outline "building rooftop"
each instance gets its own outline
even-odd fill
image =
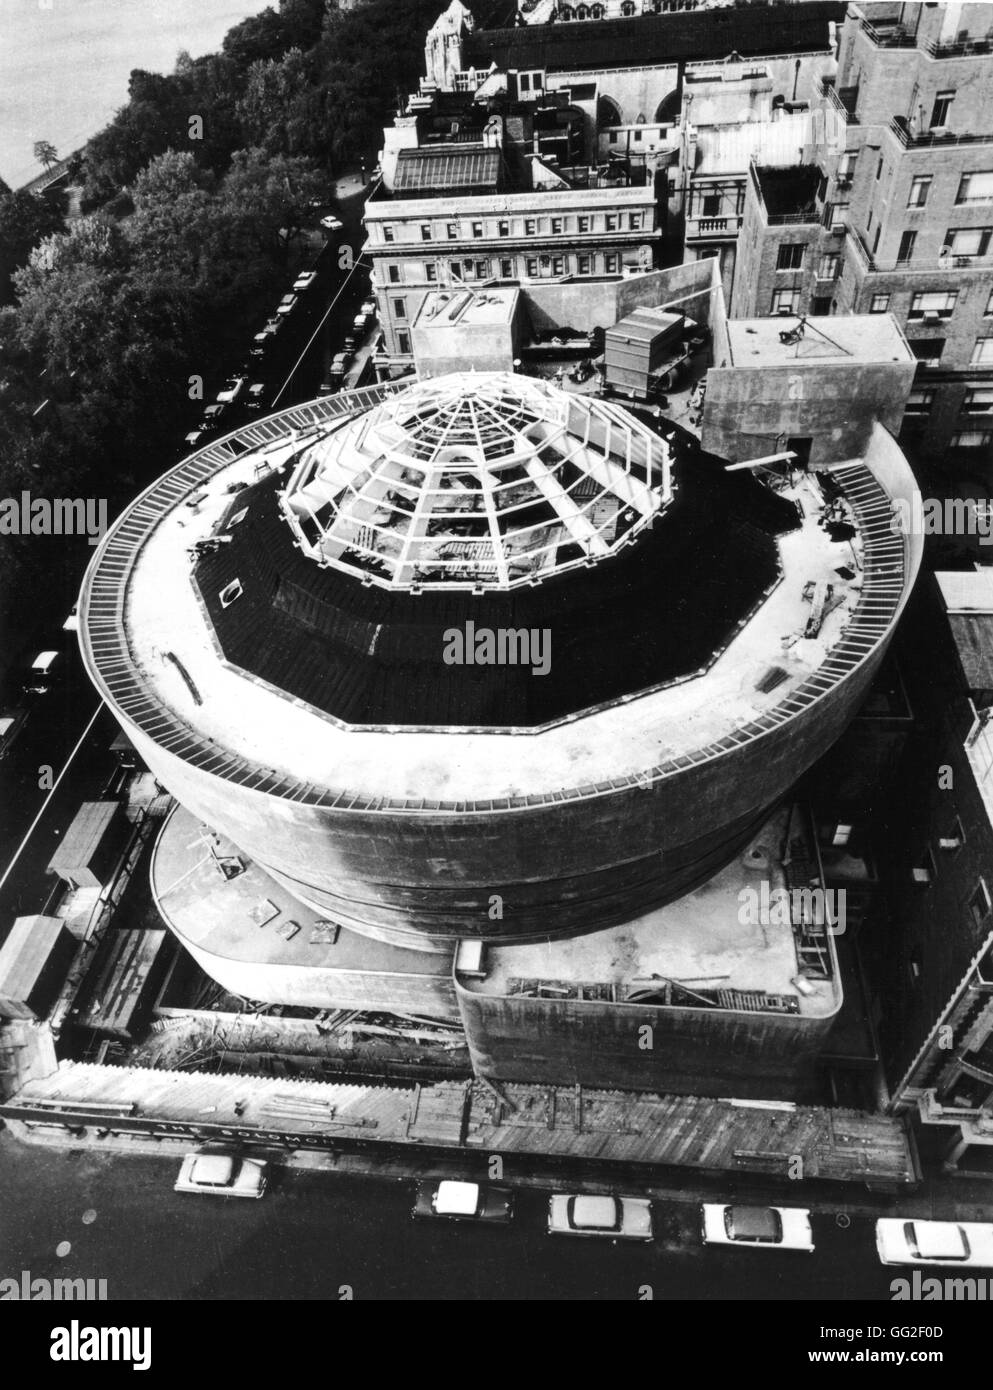
[[[822,366],[829,362],[909,362],[915,360],[894,317],[889,314],[833,316],[806,320],[801,338],[796,343],[783,344],[780,335],[796,328],[799,321],[795,316],[781,315],[750,319],[729,319],[727,328],[731,359],[727,365],[737,367],[761,367],[773,364]]]
[[[993,568],[983,568],[968,572],[937,572],[935,577],[948,613],[949,628],[961,663],[963,676],[969,689],[975,691],[993,690]]]
[[[783,218],[790,220],[818,221],[818,194],[823,177],[819,168],[812,165],[798,163],[787,167],[765,165],[757,166],[755,172],[764,205],[770,222]]]
[[[821,51],[830,49],[830,21],[842,22],[847,5],[829,0],[807,0],[803,3],[724,8],[584,23],[567,23],[496,30],[477,29],[466,38],[465,63],[485,72],[493,62],[500,69],[544,69],[550,72],[634,66],[662,66],[678,62],[722,58],[735,51],[742,56]]]
[[[464,325],[481,326],[509,325],[513,320],[520,297],[518,288],[488,288],[484,291],[453,289],[428,292],[424,298],[414,323],[415,327],[459,327]]]
[[[791,808],[783,808],[765,824],[744,852],[699,889],[621,926],[559,942],[485,947],[484,980],[459,979],[464,988],[491,995],[534,994],[542,990],[547,997],[562,997],[581,984],[585,998],[603,998],[605,985],[615,1002],[646,1002],[647,994],[661,994],[667,983],[676,990],[674,1002],[686,1007],[734,1007],[737,995],[755,995],[749,1005],[760,1008],[759,994],[767,996],[769,1010],[819,1018],[838,1010],[842,997],[831,935],[820,935],[827,978],[807,978],[805,994],[794,983],[800,971],[795,930],[782,911],[760,912],[763,884],[770,903],[790,885],[783,859],[787,844],[794,841],[798,819]]]

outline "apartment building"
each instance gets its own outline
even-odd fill
[[[844,139],[838,140],[836,127],[822,127],[831,137],[813,145],[793,180],[793,200],[768,197],[772,179],[761,167],[754,171],[745,201],[731,313],[838,314],[893,313],[920,364],[902,429],[908,446],[959,471],[987,467],[993,453],[993,116],[988,105],[993,82],[993,10],[984,4],[916,4],[850,5],[840,36],[837,77],[822,81],[823,108],[844,119]]]

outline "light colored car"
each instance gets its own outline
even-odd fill
[[[550,1199],[548,1217],[548,1232],[554,1234],[625,1239],[651,1240],[653,1236],[650,1200],[637,1197],[554,1194]]]
[[[949,1265],[993,1268],[993,1225],[978,1223],[961,1223],[927,1220],[906,1220],[899,1218],[885,1218],[876,1221],[876,1243],[880,1261],[886,1265]]]
[[[65,620],[62,625],[63,630],[69,632],[77,632],[79,629],[79,623],[78,604],[74,604],[70,613]]]
[[[297,303],[297,296],[291,293],[284,296],[277,307],[276,314],[284,317],[291,313]]]
[[[267,388],[265,382],[257,382],[251,384],[248,389],[246,405],[249,410],[257,410],[261,408]]]
[[[216,428],[227,411],[227,405],[224,403],[215,403],[205,408],[201,428],[203,430],[210,430]]]
[[[374,299],[368,299],[363,301],[360,307],[360,313],[367,316],[368,320],[376,316],[376,303]]]
[[[184,441],[187,446],[194,448],[198,445],[204,437],[205,432],[201,429],[195,429],[186,434]]]
[[[360,312],[353,320],[353,332],[358,335],[362,335],[365,331],[368,325],[368,320],[365,313]]]
[[[235,376],[227,379],[223,388],[215,397],[218,402],[230,404],[237,400],[247,383],[247,377],[241,376]]]
[[[809,1209],[737,1205],[703,1204],[702,1210],[703,1240],[705,1244],[738,1245],[759,1249],[779,1249],[812,1252],[814,1248]]]
[[[5,757],[24,725],[28,716],[28,711],[21,708],[0,711],[0,760]]]
[[[300,274],[293,283],[292,287],[295,292],[303,291],[309,288],[313,284],[317,277],[317,271],[307,271]]]
[[[30,666],[27,678],[23,685],[24,693],[43,695],[47,693],[51,687],[53,679],[53,669],[59,659],[59,652],[55,650],[47,650],[41,652],[35,657]]]
[[[421,1182],[417,1186],[412,1214],[415,1218],[444,1218],[452,1220],[495,1222],[505,1224],[510,1221],[513,1210],[513,1193],[510,1189],[493,1185],[451,1180]]]
[[[185,1157],[173,1190],[180,1192],[204,1193],[260,1199],[267,1189],[267,1164],[263,1161],[220,1153],[191,1153]]]
[[[333,215],[329,214],[320,219],[320,226],[327,231],[333,233],[342,230],[343,224],[341,220]]]

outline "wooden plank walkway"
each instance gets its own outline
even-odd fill
[[[419,1148],[456,1149],[652,1166],[668,1166],[796,1177],[798,1159],[805,1178],[910,1185],[921,1178],[908,1132],[901,1119],[850,1111],[655,1094],[502,1083],[498,1089],[479,1082],[444,1082],[414,1086],[342,1085],[315,1081],[65,1063],[52,1076],[28,1082],[0,1111],[14,1119],[37,1119],[44,1115],[129,1114],[129,1126],[153,1129],[168,1125],[219,1127],[242,1138],[319,1141],[358,1140]]]

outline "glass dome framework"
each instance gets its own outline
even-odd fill
[[[628,543],[668,507],[674,494],[667,444],[623,410],[541,381],[509,374],[479,376],[470,372],[418,383],[369,413],[350,420],[305,451],[279,502],[303,552],[316,561],[394,591],[457,587],[502,590],[541,582],[572,567],[599,560]]]

